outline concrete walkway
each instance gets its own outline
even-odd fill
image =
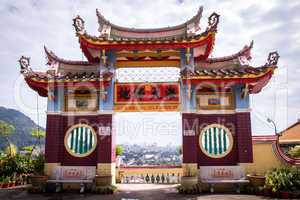
[[[244,195],[227,195],[222,194],[210,195],[184,195],[178,194],[176,189],[176,185],[163,185],[141,184],[121,184],[117,186],[119,187],[118,191],[113,195],[105,195],[85,194],[81,194],[74,192],[69,192],[54,194],[28,194],[26,191],[18,189],[19,190],[0,190],[0,200],[64,200],[95,200],[99,199],[104,200],[167,200],[171,199],[178,200],[214,200],[253,200],[264,199],[266,198],[256,196]]]

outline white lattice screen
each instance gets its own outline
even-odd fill
[[[178,68],[172,67],[167,67],[163,68],[159,67],[152,67],[150,68],[120,68],[116,70],[116,77],[119,83],[120,82],[175,82],[179,80],[180,75],[180,71]]]

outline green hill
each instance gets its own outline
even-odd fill
[[[19,147],[27,146],[36,143],[35,139],[31,137],[30,133],[32,129],[37,127],[37,126],[33,120],[32,120],[27,116],[21,112],[14,109],[5,108],[0,106],[0,120],[4,121],[11,124],[15,127],[15,132],[14,134],[10,136],[10,141],[15,144]],[[0,138],[0,148],[2,149],[6,144],[4,138]],[[41,127],[41,129],[45,129],[43,128]]]

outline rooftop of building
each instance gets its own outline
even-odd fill
[[[281,137],[280,135],[279,140],[280,144],[300,144],[300,119],[298,119],[298,121],[293,124],[286,129],[281,132]]]

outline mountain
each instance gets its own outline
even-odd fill
[[[3,107],[0,106],[0,120],[4,121],[8,123],[9,123],[15,127],[15,131],[10,137],[10,141],[14,144],[15,144],[19,147],[27,146],[32,145],[36,143],[36,139],[32,137],[31,136],[30,134],[32,129],[37,128],[37,124],[27,116],[21,112],[17,110]],[[0,147],[1,149],[6,146],[5,139],[0,137]],[[43,131],[45,129],[41,127],[40,127]]]

